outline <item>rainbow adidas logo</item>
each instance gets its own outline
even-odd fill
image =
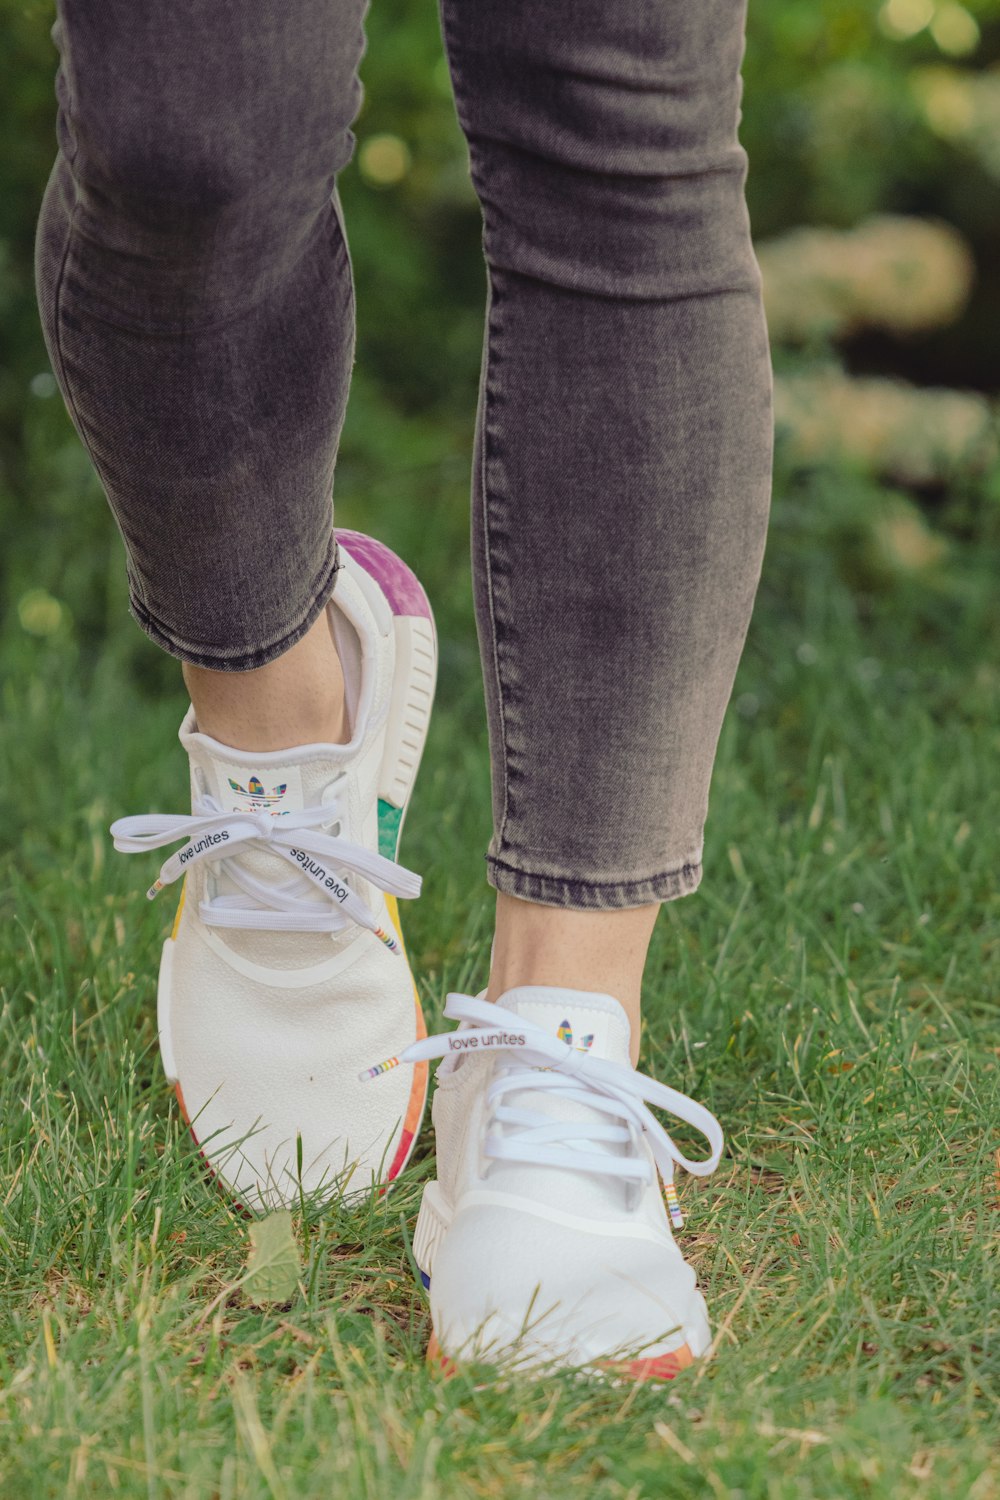
[[[249,780],[248,786],[244,787],[232,778],[228,778],[230,787],[239,795],[248,799],[250,811],[270,810],[280,801],[287,789],[287,782],[274,787],[268,793],[259,778],[253,774]]]
[[[589,1050],[594,1040],[594,1034],[588,1034],[582,1037],[578,1043],[574,1044],[573,1032],[568,1019],[561,1022],[557,1032],[558,1039],[582,1051]]]

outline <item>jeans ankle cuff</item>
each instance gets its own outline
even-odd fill
[[[542,874],[526,870],[492,855],[486,855],[487,880],[496,890],[534,903],[578,910],[619,910],[674,900],[694,892],[702,880],[702,864],[700,859],[685,862],[679,867],[643,878],[626,880],[593,880],[570,875]]]

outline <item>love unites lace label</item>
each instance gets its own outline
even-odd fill
[[[496,1032],[483,1032],[468,1034],[459,1032],[448,1037],[449,1051],[457,1052],[492,1047],[524,1047],[526,1043],[525,1035],[520,1033]]]
[[[299,864],[305,874],[316,883],[320,885],[342,903],[348,899],[349,890],[337,877],[329,873],[326,868],[303,850],[293,848],[288,851]]]
[[[178,854],[179,863],[183,865],[191,859],[202,853],[213,845],[228,842],[230,834],[225,830],[207,833],[197,840],[184,847]]]

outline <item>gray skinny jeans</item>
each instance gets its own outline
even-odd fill
[[[744,194],[747,157],[738,140],[746,0],[440,0],[456,104],[483,213],[488,299],[472,473],[472,558],[492,762],[494,830],[486,860],[490,884],[524,899],[578,909],[614,909],[673,899],[698,887],[712,763],[759,581],[770,501],[772,426],[770,355]],[[38,225],[38,295],[48,348],[68,409],[101,477],[126,545],[132,613],[154,642],[183,660],[221,670],[247,670],[278,657],[307,631],[334,591],[338,561],[331,494],[354,349],[354,290],[335,176],[353,152],[367,0],[59,0],[58,154]]]

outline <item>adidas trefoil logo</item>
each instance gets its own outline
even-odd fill
[[[594,1039],[594,1034],[588,1034],[582,1037],[578,1043],[574,1045],[573,1032],[568,1019],[562,1021],[556,1034],[560,1040],[582,1051],[588,1050],[592,1046]]]
[[[270,792],[266,791],[264,785],[257,776],[251,775],[248,786],[244,787],[232,778],[228,778],[230,787],[240,796],[247,799],[249,811],[272,811],[287,791],[287,782],[274,786]],[[283,810],[278,808],[277,814]]]

